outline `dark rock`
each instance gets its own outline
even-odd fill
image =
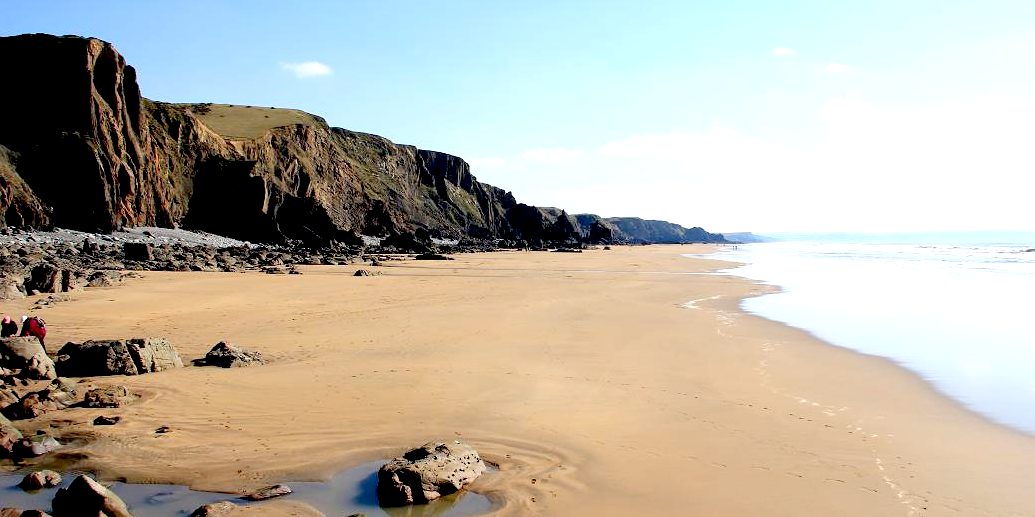
[[[103,416],[103,415],[95,418],[92,423],[96,426],[99,425],[103,425],[108,426],[117,424],[120,421],[121,417],[117,416]]]
[[[0,365],[12,368],[18,368],[22,370],[21,375],[30,378],[44,380],[55,379],[57,375],[54,362],[47,355],[45,349],[36,337],[29,336],[25,337],[11,337],[0,339]]]
[[[51,517],[50,515],[42,511],[37,509],[27,510],[21,513],[19,517]]]
[[[18,486],[24,490],[39,490],[45,488],[50,488],[60,485],[62,477],[59,473],[49,470],[42,470],[27,474]]]
[[[251,501],[260,501],[282,496],[292,493],[292,490],[286,485],[282,484],[278,484],[263,488],[251,493],[244,495],[243,499]]]
[[[128,403],[131,399],[129,391],[127,387],[120,385],[109,386],[92,389],[86,392],[82,405],[89,408],[118,408]]]
[[[357,277],[378,276],[382,274],[382,273],[378,271],[374,272],[367,270],[363,269],[359,269],[352,275]]]
[[[55,495],[52,504],[54,514],[59,517],[69,516],[112,517],[132,517],[125,503],[115,494],[99,483],[84,475],[80,475],[66,488],[59,489]]]
[[[430,253],[424,253],[414,256],[415,260],[455,260],[451,257],[448,257],[440,254]]]
[[[158,428],[155,431],[156,434],[166,434],[172,431],[171,427],[167,426],[162,426]]]
[[[226,342],[221,342],[216,345],[208,352],[203,360],[204,365],[221,367],[225,368],[236,367],[242,367],[266,364],[259,352],[241,348]]]
[[[87,341],[81,344],[68,343],[60,349],[55,363],[58,371],[64,376],[79,377],[113,375],[136,375],[161,371],[184,366],[174,347],[162,338],[135,338],[124,340]]]
[[[487,469],[475,449],[457,440],[448,444],[432,442],[406,453],[402,457],[394,459],[379,469],[377,492],[380,505],[389,507],[425,503],[458,491],[470,484]]]

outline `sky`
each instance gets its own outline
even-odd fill
[[[324,117],[331,125],[382,135],[394,141],[465,157],[478,179],[512,191],[521,202],[603,215],[662,219],[710,230],[764,232],[1035,230],[1035,1],[1018,1],[626,1],[239,1],[181,2],[0,0],[0,35],[40,32],[92,36],[112,42],[137,70],[143,96],[167,102],[208,102],[298,108]]]

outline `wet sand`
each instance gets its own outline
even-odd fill
[[[477,482],[474,488],[499,500],[505,515],[1035,515],[1031,479],[1035,479],[1035,438],[989,423],[942,396],[912,374],[884,360],[830,346],[801,331],[739,312],[737,300],[769,289],[738,278],[698,274],[723,266],[716,261],[680,257],[703,247],[650,246],[571,254],[513,252],[461,255],[451,262],[390,262],[379,277],[351,277],[355,267],[307,267],[302,276],[212,273],[148,273],[117,288],[84,290],[40,313],[49,325],[48,348],[52,353],[64,342],[98,338],[167,336],[186,360],[200,357],[220,339],[258,350],[274,361],[268,366],[230,370],[192,367],[145,376],[107,379],[144,396],[136,404],[110,411],[75,409],[45,415],[34,424],[97,435],[82,451],[100,474],[129,480],[187,484],[203,490],[240,490],[285,480],[322,479],[343,468],[395,455],[429,440],[463,438],[501,469]],[[87,423],[99,413],[123,416],[119,425],[100,428]],[[17,314],[32,301],[4,307]],[[163,424],[173,428],[169,434],[153,434]]]

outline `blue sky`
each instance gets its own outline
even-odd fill
[[[525,202],[605,215],[639,215],[724,231],[838,231],[1035,229],[1030,213],[1035,110],[1035,2],[871,1],[847,2],[606,2],[362,1],[320,2],[1,2],[0,34],[39,32],[95,36],[113,42],[138,71],[143,95],[156,100],[214,102],[299,108],[325,117],[333,125],[380,134],[395,141],[456,154],[469,160],[478,178],[511,190]]]

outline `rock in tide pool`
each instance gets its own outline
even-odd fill
[[[390,461],[379,469],[377,492],[380,505],[385,507],[425,503],[458,491],[470,484],[486,470],[485,464],[473,448],[459,441],[449,443],[431,442]]]
[[[219,501],[217,502],[204,505],[196,509],[191,513],[190,517],[225,517],[239,507],[230,501]]]
[[[27,474],[18,486],[25,490],[38,490],[44,488],[51,488],[60,484],[62,479],[59,473],[49,470],[42,470]]]
[[[220,342],[211,349],[206,355],[204,359],[197,363],[201,365],[224,367],[222,368],[241,367],[266,364],[259,352],[241,348],[227,342]]]
[[[278,485],[269,486],[243,496],[244,499],[251,501],[260,501],[282,496],[292,493],[292,490],[287,485],[281,484],[276,484]]]
[[[116,375],[136,375],[155,372],[182,367],[182,362],[174,347],[163,338],[136,338],[124,340],[91,340],[80,344],[68,343],[59,350],[56,365],[58,371],[64,376],[78,377]]]
[[[12,453],[16,456],[25,458],[30,457],[38,457],[58,449],[63,445],[53,437],[46,434],[36,434],[22,439],[15,443]]]
[[[55,516],[68,516],[132,517],[126,505],[118,496],[96,481],[84,475],[80,475],[66,488],[59,489],[53,499],[52,506]]]

